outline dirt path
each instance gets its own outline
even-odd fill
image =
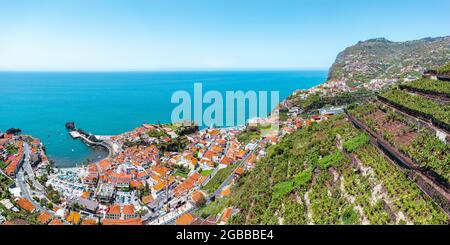
[[[313,219],[313,215],[311,207],[311,205],[309,197],[309,191],[307,191],[304,196],[304,198],[306,206],[306,211],[308,220],[307,224],[309,225],[313,225],[314,224]]]

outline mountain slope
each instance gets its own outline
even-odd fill
[[[383,38],[378,38],[360,42],[353,46],[347,48],[338,55],[329,72],[328,81],[345,81],[348,86],[353,87],[368,82],[373,79],[396,79],[410,75],[418,76],[426,69],[428,69],[443,65],[450,60],[450,36],[445,37],[427,38],[418,40],[402,42],[393,42]]]

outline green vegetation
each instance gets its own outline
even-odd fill
[[[7,145],[6,149],[8,154],[10,155],[14,155],[18,153],[18,149],[14,144],[10,144],[8,145]]]
[[[383,136],[390,144],[398,149],[407,156],[413,159],[424,169],[433,171],[447,181],[450,181],[450,152],[448,144],[444,143],[436,137],[434,132],[426,128],[418,129],[416,125],[409,123],[403,115],[397,113],[392,110],[377,103],[372,103],[357,107],[348,111],[361,121],[365,122],[367,126],[377,133]],[[412,139],[406,141],[401,139],[410,134]],[[376,111],[378,115],[385,115],[375,120],[374,114]],[[394,130],[401,127],[404,128],[401,130]],[[399,125],[388,127],[385,125]],[[343,144],[345,148],[346,143]]]
[[[214,176],[202,189],[208,193],[212,193],[217,190],[220,186],[233,171],[235,170],[236,166],[237,165],[231,165],[227,167],[219,170],[218,171]]]
[[[432,94],[442,94],[442,95],[450,97],[450,83],[446,81],[437,80],[429,79],[420,79],[411,82],[407,84],[401,85],[402,88],[406,88],[419,91],[422,92]]]
[[[35,212],[36,213],[30,213],[24,210],[20,210],[18,213],[8,210],[2,205],[0,203],[0,212],[6,219],[7,220],[14,220],[18,219],[23,220],[33,225],[38,225],[40,224],[37,219],[39,213]]]
[[[162,150],[164,152],[178,152],[183,150],[189,142],[189,141],[186,136],[179,136],[167,142],[161,142],[158,146],[158,148]]]
[[[195,214],[205,219],[211,215],[215,216],[231,205],[231,199],[227,197],[225,198],[219,198],[207,205],[203,206],[196,211]]]
[[[191,125],[178,125],[175,129],[172,127],[175,131],[176,134],[180,136],[191,134],[197,132],[199,129],[198,125],[193,124]]]
[[[372,190],[371,184],[375,183],[368,177],[356,173],[354,169],[350,168],[346,168],[343,173],[343,183],[346,193],[354,198],[354,204],[358,206],[363,207],[363,212],[370,224],[388,224],[393,222],[390,218],[389,212],[384,208],[381,199],[374,202],[371,199],[371,193],[366,190]],[[344,223],[348,222],[347,221],[344,213]]]
[[[414,139],[409,147],[402,147],[401,149],[405,152],[412,158],[416,160],[420,165],[426,169],[432,170],[444,178],[445,180],[450,182],[450,150],[449,145],[443,142],[438,139],[430,132],[422,132]]]
[[[440,74],[450,74],[450,62],[446,63],[446,64],[442,66],[437,69],[436,70],[437,73]]]
[[[335,153],[328,155],[318,160],[318,164],[321,168],[325,170],[332,166],[337,167],[338,165],[344,158],[343,154],[339,151],[336,151]]]
[[[286,121],[287,121],[288,117],[287,113],[288,115],[288,112],[286,111],[281,111],[280,109],[279,116],[279,120],[283,122]]]
[[[252,140],[256,140],[261,138],[261,129],[258,127],[252,126],[248,126],[240,135],[239,133],[238,140],[243,144],[247,144],[251,142]]]
[[[438,207],[433,203],[429,197],[425,195],[407,175],[402,172],[384,159],[372,145],[368,145],[357,151],[358,158],[366,165],[370,167],[374,170],[375,178],[382,183],[386,190],[388,197],[392,200],[393,210],[401,211],[415,224],[449,224],[448,216]]]
[[[175,171],[172,175],[175,176],[179,176],[185,178],[187,178],[190,171],[189,167],[186,167],[182,165],[174,165]]]
[[[185,172],[181,170],[177,169],[173,174],[175,176],[179,176],[185,178],[189,177],[188,176],[188,172]]]
[[[433,38],[417,40],[405,42],[394,42],[381,38],[371,39],[366,41],[358,42],[357,44],[347,48],[339,54],[331,68],[329,74],[329,80],[338,81],[345,81],[348,86],[357,86],[358,84],[367,82],[373,79],[398,79],[410,75],[418,76],[417,70],[423,70],[432,68],[447,63],[450,43],[448,38],[444,37],[442,38]]]
[[[312,169],[307,169],[299,173],[295,176],[293,186],[298,188],[299,187],[303,186],[309,183],[312,179],[313,174]]]
[[[156,129],[152,129],[146,132],[149,137],[161,138],[162,137],[169,137],[167,133],[163,130],[158,129],[154,128]]]
[[[326,162],[339,167],[347,161],[344,156],[337,152],[336,143],[337,134],[344,138],[353,137],[356,133],[350,124],[346,123],[342,117],[338,116],[336,120],[328,121],[315,125],[305,127],[285,137],[279,144],[272,146],[267,150],[268,156],[260,160],[253,171],[239,180],[232,195],[233,205],[242,211],[232,219],[231,223],[238,224],[277,224],[281,222],[285,224],[304,224],[308,223],[307,211],[304,206],[304,196],[307,191],[316,186],[323,186],[322,190],[317,190],[317,195],[312,194],[315,198],[311,198],[311,203],[316,203],[313,209],[321,208],[317,204],[324,203],[330,207],[338,207],[336,211],[339,217],[333,223],[341,223],[343,210],[339,205],[331,205],[321,197],[328,197],[325,183],[317,177],[317,172],[329,176],[328,172],[317,167],[320,159],[330,159]],[[313,218],[318,220],[322,219],[321,215],[327,211],[314,212]],[[330,198],[332,203],[335,203],[335,198]],[[328,223],[323,216],[323,223]],[[314,178],[316,183],[311,185]],[[336,159],[342,162],[336,163]],[[324,191],[324,195],[319,194]]]
[[[292,181],[286,181],[284,182],[280,182],[273,186],[273,198],[278,199],[289,193],[293,190],[294,186]]]
[[[9,190],[9,185],[10,187],[13,183],[13,181],[7,177],[1,174],[0,175],[0,199],[7,198],[9,198],[10,194],[8,188]]]
[[[208,176],[215,170],[211,169],[209,170],[200,170],[199,173],[204,176]]]
[[[360,103],[365,101],[370,98],[374,97],[374,94],[370,91],[362,89],[354,92],[344,92],[331,96],[322,96],[318,94],[310,95],[305,99],[295,98],[295,105],[299,106],[303,111],[302,116],[309,116],[313,114],[316,114],[318,109],[327,106],[340,106],[355,103]]]
[[[368,141],[368,136],[355,128],[341,116],[337,116],[332,119],[319,124],[304,127],[287,136],[278,144],[268,148],[266,157],[260,160],[253,171],[238,180],[230,197],[230,202],[223,206],[234,206],[241,211],[229,221],[233,224],[358,224],[365,222],[373,224],[392,224],[397,223],[396,217],[400,211],[405,215],[406,219],[398,223],[409,222],[420,224],[445,224],[449,222],[448,218],[444,212],[432,202],[432,200],[422,193],[412,180],[384,158]],[[350,163],[350,159],[337,148],[339,144],[345,145],[354,154],[359,158],[364,166],[372,168],[374,173],[364,174]],[[381,191],[386,190],[387,201],[377,195],[376,185],[382,185]]]
[[[7,166],[8,165],[4,162],[0,160],[0,169],[2,169],[2,170],[6,168]]]
[[[366,133],[362,133],[349,140],[344,143],[343,146],[345,150],[351,153],[355,151],[357,149],[362,145],[367,144],[369,141],[369,137]]]
[[[61,197],[58,191],[54,190],[52,186],[51,185],[47,187],[47,198],[52,202],[56,204],[60,204],[61,202]]]
[[[355,210],[350,207],[347,207],[347,208],[344,212],[342,219],[343,224],[347,225],[358,224],[360,219],[358,214],[355,211]]]
[[[404,107],[412,111],[426,116],[437,120],[450,126],[450,105],[443,105],[426,98],[419,96],[412,95],[408,93],[402,91],[396,90],[390,90],[380,95],[380,96],[396,104]]]

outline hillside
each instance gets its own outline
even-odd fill
[[[388,160],[368,140],[368,136],[362,131],[357,129],[341,115],[329,121],[303,128],[285,138],[280,144],[269,148],[267,157],[261,160],[255,169],[237,183],[234,194],[228,202],[240,211],[230,222],[236,224],[401,224],[405,223],[418,224],[445,224],[449,222],[448,217],[400,168]]]
[[[256,163],[256,167],[237,180],[234,185],[230,196],[218,199],[197,212],[203,217],[218,215],[225,207],[233,207],[237,212],[228,223],[237,224],[450,224],[450,116],[449,111],[450,83],[446,81],[423,78],[384,91],[370,101],[351,104],[345,114],[336,115],[327,120],[305,125],[284,137],[279,143],[266,148],[267,154]],[[442,71],[446,67],[436,68]]]
[[[408,76],[420,76],[423,71],[427,69],[431,69],[444,64],[450,60],[450,36],[445,37],[427,38],[418,40],[403,42],[393,42],[383,38],[372,39],[365,41],[361,41],[339,53],[329,72],[328,81],[344,81],[348,86],[353,87],[363,83],[367,83],[373,79],[396,79]]]

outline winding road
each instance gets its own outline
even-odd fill
[[[22,196],[31,202],[35,206],[37,211],[42,212],[47,212],[51,214],[51,215],[55,215],[55,212],[46,208],[42,206],[32,198],[31,191],[25,179],[25,173],[29,176],[33,184],[37,183],[37,188],[43,188],[40,190],[44,190],[44,188],[39,182],[35,180],[35,176],[30,163],[30,148],[28,144],[24,142],[24,159],[22,164],[20,167],[16,177],[16,181],[21,191]],[[71,224],[63,219],[63,222],[66,226]],[[31,176],[29,173],[31,170]]]

